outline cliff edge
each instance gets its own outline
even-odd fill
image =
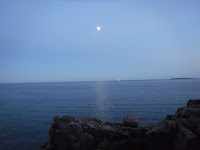
[[[175,114],[176,115],[167,115],[165,120],[159,122],[153,125],[138,127],[139,126],[129,127],[122,123],[117,123],[103,122],[100,120],[92,118],[75,117],[69,116],[64,116],[60,118],[57,116],[54,117],[54,121],[52,126],[49,131],[50,141],[41,146],[41,150],[200,150],[200,100],[189,100],[186,107],[179,108]]]

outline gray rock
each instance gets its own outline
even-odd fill
[[[48,142],[46,143],[41,146],[41,150],[51,150],[51,146],[50,142]]]
[[[73,144],[72,149],[77,150],[94,150],[94,137],[93,136],[86,133],[85,133],[81,135],[77,142]]]
[[[184,108],[179,108],[175,115],[176,117],[183,118],[200,118],[200,108],[196,107],[182,107]]]
[[[66,135],[70,135],[76,138],[78,138],[81,134],[83,131],[82,126],[79,124],[75,122],[70,122],[70,123],[66,125],[65,129],[63,131],[65,136]]]
[[[197,135],[187,128],[182,124],[179,122],[175,122],[177,123],[177,127],[178,131],[174,139],[174,149],[177,150],[186,150],[188,149],[195,150],[195,147],[199,146],[198,145],[190,144],[192,143],[196,140],[198,139]],[[200,142],[199,144],[200,147]]]
[[[160,150],[199,150],[200,146],[200,109],[199,100],[189,100],[187,106],[178,109],[175,115],[167,115],[164,120],[152,125],[142,126],[138,127],[139,117],[135,116],[128,116],[124,118],[123,123],[113,123],[107,122],[105,123],[100,120],[92,118],[73,117],[69,116],[64,116],[60,118],[58,116],[54,117],[54,121],[52,126],[49,131],[50,141],[42,146],[41,150],[105,150]]]
[[[132,115],[124,117],[123,122],[124,126],[129,127],[131,127],[136,128],[138,125],[139,121],[139,117],[135,115]]]
[[[166,134],[172,133],[173,135],[176,129],[176,125],[175,121],[167,120],[169,121],[163,120],[165,121],[162,121],[154,125],[151,130],[146,133],[150,135],[155,135],[157,136],[159,134],[163,134],[161,135]]]
[[[199,126],[196,130],[197,135],[200,136],[200,128]]]
[[[147,147],[149,149],[156,150],[160,150],[160,149],[164,150],[168,150],[173,149],[173,138],[175,137],[176,133],[176,125],[175,121],[168,120],[164,120],[156,124],[146,133]]]
[[[60,121],[59,116],[55,116],[53,119],[53,125],[51,125],[55,128],[60,128]]]
[[[191,106],[200,107],[200,99],[192,99],[187,102],[187,107]]]

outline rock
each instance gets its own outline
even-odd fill
[[[65,135],[70,135],[76,138],[78,138],[81,134],[83,131],[82,126],[79,124],[75,122],[69,122],[71,123],[67,124],[63,131]]]
[[[187,107],[192,106],[200,107],[200,99],[192,99],[187,102]]]
[[[59,116],[55,116],[53,119],[54,122],[53,125],[54,128],[60,128],[60,121]]]
[[[189,129],[184,126],[184,125],[179,122],[177,122],[177,133],[174,139],[174,149],[177,150],[198,150],[195,148],[199,148],[200,146],[200,140],[199,143],[198,145],[195,141],[198,141],[198,136]]]
[[[175,113],[176,117],[181,118],[199,118],[200,116],[200,108],[199,110],[200,106],[199,108],[197,107],[182,107],[184,108],[179,108],[176,114]]]
[[[168,134],[174,134],[174,133],[176,129],[176,123],[175,121],[167,120],[169,121],[165,120],[163,121],[162,121],[154,125],[153,125],[152,129],[149,129],[151,130],[146,133],[150,135],[156,135],[156,137],[159,133],[161,135]]]
[[[199,150],[200,146],[200,136],[199,132],[200,126],[200,100],[189,100],[187,103],[187,107],[183,107],[178,109],[175,115],[174,121],[175,119],[177,126],[177,133],[174,139],[174,149],[179,150]]]
[[[49,142],[46,143],[41,146],[41,150],[50,150],[51,148],[51,146]]]
[[[94,148],[94,137],[86,133],[85,133],[81,135],[79,139],[76,143],[75,142],[73,146],[72,146],[74,150],[93,150]]]
[[[200,127],[198,127],[196,131],[197,131],[197,135],[200,136]]]
[[[199,100],[191,100],[187,102],[187,107],[183,107],[178,109],[175,115],[167,115],[164,120],[152,125],[138,126],[139,117],[135,116],[128,116],[124,118],[123,123],[115,123],[105,122],[105,123],[100,120],[93,118],[74,117],[68,116],[64,116],[60,118],[58,116],[54,117],[52,126],[49,131],[50,139],[48,143],[44,144],[41,148],[41,150],[107,150],[162,150],[199,150],[200,146],[200,106]]]
[[[124,126],[129,127],[131,127],[136,128],[138,125],[139,121],[139,117],[135,115],[132,115],[124,117],[123,122]]]
[[[166,120],[173,120],[174,116],[175,115],[166,115],[165,121]]]
[[[176,125],[175,121],[168,120],[164,120],[156,124],[146,133],[146,137],[147,145],[148,149],[157,150],[161,150],[159,149],[165,150],[169,150],[173,149],[173,138],[175,137],[176,133]]]

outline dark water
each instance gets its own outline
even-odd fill
[[[74,82],[52,83],[37,83],[15,84],[0,84],[0,150],[12,150],[16,149],[23,150],[32,150],[39,149],[40,145],[48,140],[48,131],[52,123],[53,116],[57,115],[61,116],[67,114],[67,115],[86,116],[95,117],[107,121],[121,122],[124,116],[134,114],[141,116],[141,124],[154,123],[163,119],[164,119],[167,114],[173,114],[176,112],[177,108],[185,105],[188,99],[195,98],[200,98],[200,79],[193,79],[191,80],[157,80],[135,81],[124,81],[116,82],[118,81],[98,82]]]

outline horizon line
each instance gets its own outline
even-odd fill
[[[180,80],[180,79],[184,80],[187,79],[185,80],[190,79],[200,79],[200,78],[183,77],[182,77],[178,78],[169,78],[155,79],[157,78],[153,79],[120,79],[121,80],[119,81],[119,79],[108,80],[80,80],[64,81],[38,81],[28,82],[30,81],[24,82],[0,82],[0,84],[19,84],[34,83],[57,83],[72,82],[105,82],[114,81],[118,82],[124,81],[137,81],[152,80],[172,80],[172,79],[176,80]]]

